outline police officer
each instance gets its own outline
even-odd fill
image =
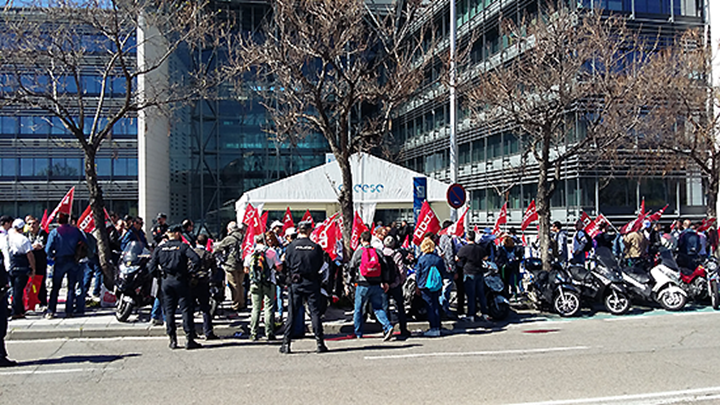
[[[195,341],[195,333],[192,298],[189,285],[190,275],[188,267],[188,259],[192,264],[192,268],[198,269],[200,265],[200,258],[187,244],[183,243],[181,234],[183,230],[180,224],[170,227],[168,235],[170,240],[160,246],[154,251],[150,264],[150,270],[162,278],[161,286],[163,310],[167,314],[166,325],[166,332],[170,339],[169,347],[173,349],[177,348],[176,326],[174,317],[175,311],[179,303],[183,319],[183,328],[186,335],[186,349],[194,349],[202,346]]]
[[[312,324],[317,344],[317,352],[321,353],[329,351],[324,342],[323,329],[321,319],[321,302],[322,296],[320,290],[321,279],[320,272],[323,265],[323,252],[321,247],[309,239],[311,228],[310,221],[299,223],[298,230],[298,237],[287,247],[285,259],[285,266],[288,270],[288,280],[290,281],[289,294],[288,316],[286,321],[285,332],[282,345],[279,351],[285,354],[291,353],[290,347],[294,326],[295,313],[303,304],[306,299],[311,314]]]
[[[0,367],[10,367],[19,365],[16,361],[9,359],[4,340],[7,332],[8,322],[8,306],[7,293],[9,289],[9,277],[4,265],[4,255],[0,252]],[[12,218],[8,216],[2,216],[0,219],[0,238],[2,243],[7,244],[6,240],[7,236],[5,226],[9,226],[12,221]]]

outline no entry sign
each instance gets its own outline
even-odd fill
[[[447,191],[447,201],[449,205],[453,208],[458,209],[465,204],[467,199],[467,195],[464,187],[459,184],[455,183],[455,184],[450,185]]]

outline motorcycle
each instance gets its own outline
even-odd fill
[[[542,261],[537,258],[529,258],[523,260],[521,264],[524,273],[522,281],[524,289],[528,298],[537,308],[541,310],[549,308],[564,317],[569,317],[577,315],[581,308],[580,303],[580,295],[576,287],[571,284],[570,277],[565,269],[559,264],[554,264],[550,272],[542,270]]]
[[[659,253],[659,259],[658,264],[651,268],[649,273],[641,266],[628,267],[622,269],[623,280],[625,281],[628,291],[633,299],[648,302],[658,302],[665,310],[676,311],[682,309],[685,305],[687,301],[687,293],[680,286],[681,282],[679,278],[679,269],[672,254],[669,250],[664,250]]]
[[[505,291],[505,287],[501,277],[500,277],[497,265],[492,262],[486,261],[484,264],[485,272],[484,276],[486,304],[488,309],[488,315],[495,320],[500,320],[504,319],[508,316],[510,309],[510,304],[507,298],[503,295]]]
[[[704,265],[700,264],[694,269],[677,266],[677,268],[681,282],[681,286],[685,291],[690,299],[697,302],[709,298],[709,286],[707,278],[707,273]]]
[[[153,303],[155,298],[151,293],[153,282],[153,278],[147,265],[150,258],[150,253],[141,242],[135,241],[128,244],[122,253],[120,261],[119,274],[116,281],[115,290],[117,301],[115,315],[119,322],[126,322],[133,310]]]
[[[571,281],[579,290],[582,298],[586,298],[594,301],[603,303],[607,311],[614,315],[621,315],[627,313],[630,308],[630,300],[623,282],[622,275],[620,272],[620,267],[613,255],[611,250],[605,247],[600,247],[595,250],[595,255],[589,259],[590,269],[580,265],[573,265],[569,266],[568,270],[571,276]]]
[[[708,293],[710,297],[711,304],[714,310],[718,310],[720,307],[720,295],[718,282],[720,284],[720,266],[716,257],[709,257],[702,266],[705,270],[708,284]]]

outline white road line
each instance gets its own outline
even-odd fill
[[[720,386],[715,387],[651,393],[603,397],[562,400],[555,400],[547,401],[518,403],[513,405],[563,405],[586,404],[610,404],[614,403],[640,405],[648,404],[668,404],[680,402],[694,402],[705,401],[720,398]]]
[[[167,340],[167,336],[130,336],[126,337],[108,337],[86,338],[61,338],[39,339],[17,340],[6,340],[6,344],[12,344],[45,343],[67,341],[77,341],[81,342],[98,341],[139,341],[162,340]]]
[[[61,369],[39,370],[23,370],[4,372],[0,372],[0,376],[7,375],[27,375],[34,374],[32,375],[49,374],[57,374],[76,373],[81,372],[110,371],[117,370],[114,368],[77,368],[73,369]]]
[[[422,353],[395,355],[373,356],[365,356],[364,360],[402,359],[413,358],[436,357],[452,357],[475,356],[488,356],[514,354],[532,354],[567,351],[582,350],[587,350],[591,347],[583,346],[576,346],[572,347],[557,347],[533,349],[523,349],[511,350],[489,351],[461,352],[444,352]]]

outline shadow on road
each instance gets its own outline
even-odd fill
[[[418,344],[412,344],[394,345],[388,344],[386,345],[374,345],[354,347],[350,347],[336,348],[330,347],[329,353],[352,352],[356,351],[375,350],[385,350],[406,349],[416,347],[420,347],[424,345]],[[297,353],[303,353],[302,351]]]
[[[52,358],[35,360],[23,362],[20,363],[21,366],[34,366],[58,364],[97,363],[109,363],[127,358],[138,357],[140,353],[129,353],[131,354],[115,355],[79,355],[65,356],[57,358]]]

